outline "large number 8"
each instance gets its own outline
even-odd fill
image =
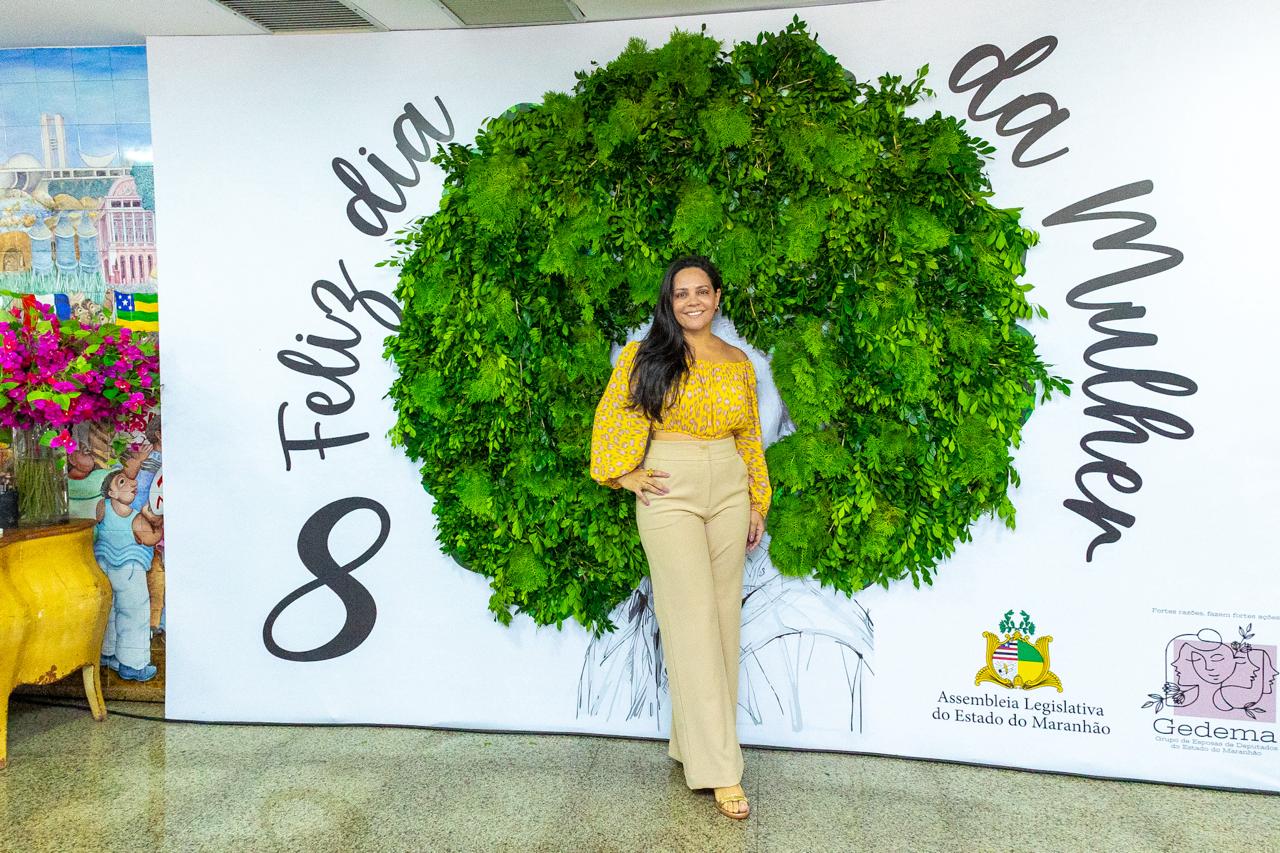
[[[335,501],[316,511],[306,522],[299,533],[297,548],[300,559],[315,579],[298,588],[280,601],[267,617],[263,630],[263,642],[271,654],[286,660],[302,662],[328,660],[350,653],[368,638],[376,620],[376,605],[371,593],[350,574],[374,556],[386,541],[390,531],[390,517],[386,508],[372,499],[361,497],[350,497]],[[322,587],[327,587],[339,598],[346,612],[345,621],[333,638],[316,648],[300,651],[286,650],[275,641],[273,631],[276,620],[290,605],[305,595]],[[360,556],[345,564],[338,564],[329,551],[329,537],[336,524],[351,513],[362,509],[371,510],[379,517],[380,527],[377,538]]]

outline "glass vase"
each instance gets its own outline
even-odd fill
[[[10,428],[0,428],[0,531],[17,526],[18,517],[16,489],[14,483],[12,432]]]
[[[18,495],[18,508],[19,522],[23,527],[64,521],[68,515],[66,460],[64,451],[41,444],[40,438],[45,430],[39,428],[27,430],[14,428],[13,432],[14,482]]]

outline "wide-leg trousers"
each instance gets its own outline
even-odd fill
[[[742,780],[743,758],[736,731],[743,571],[750,512],[747,469],[731,437],[713,440],[652,440],[642,466],[669,472],[669,478],[659,478],[669,493],[649,496],[649,505],[636,501],[637,528],[649,563],[655,609],[673,709],[669,756],[682,763],[689,789],[733,786]]]

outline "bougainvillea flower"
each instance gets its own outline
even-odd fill
[[[159,368],[155,336],[138,335],[111,325],[59,321],[48,306],[37,303],[12,305],[0,327],[0,388],[12,382],[12,387],[4,388],[4,404],[0,406],[0,426],[56,431],[49,444],[73,452],[76,446],[69,428],[84,422],[101,422],[117,428],[144,428],[146,419],[140,414],[158,401],[158,384],[153,379]],[[105,396],[108,388],[115,399]]]

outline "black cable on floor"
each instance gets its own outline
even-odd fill
[[[9,697],[14,701],[38,706],[49,707],[67,708],[77,710],[91,710],[87,704],[82,705],[69,702],[56,702],[23,695],[13,695]],[[114,710],[109,710],[110,714],[118,716],[155,722],[169,722],[168,718],[136,714]]]

